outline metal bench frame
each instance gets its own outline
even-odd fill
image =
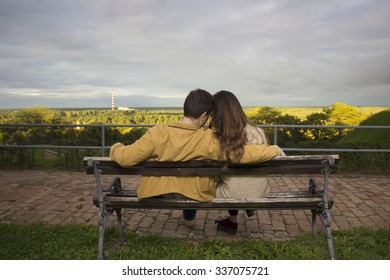
[[[317,240],[317,233],[316,216],[320,217],[324,226],[330,259],[335,259],[333,242],[330,228],[332,220],[330,210],[334,202],[329,196],[329,176],[335,169],[338,155],[323,155],[319,156],[294,156],[278,157],[266,162],[255,164],[244,164],[228,165],[224,162],[212,161],[163,162],[151,160],[141,163],[130,168],[123,168],[107,157],[84,157],[84,164],[86,173],[95,175],[98,196],[93,198],[94,203],[99,209],[98,215],[99,225],[98,259],[104,259],[104,235],[107,222],[113,212],[117,213],[117,226],[119,237],[119,242],[124,242],[122,222],[122,208],[145,209],[251,209],[257,210],[288,209],[309,209],[312,213],[312,239]],[[267,198],[225,199],[217,198],[209,202],[200,202],[188,199],[160,198],[138,199],[135,191],[122,189],[120,177],[116,177],[107,188],[103,188],[100,175],[129,175],[160,176],[168,175],[179,176],[205,176],[228,175],[268,175],[270,174],[323,174],[324,180],[322,190],[314,179],[309,178],[309,188],[305,191],[283,192],[271,192]]]

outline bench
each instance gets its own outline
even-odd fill
[[[98,195],[93,198],[93,202],[99,209],[98,217],[99,225],[98,259],[103,259],[104,255],[103,247],[106,224],[111,214],[116,212],[118,222],[117,226],[119,235],[119,240],[123,242],[122,219],[121,212],[123,208],[144,209],[226,209],[235,209],[240,210],[251,209],[258,210],[307,209],[312,211],[312,238],[317,240],[316,216],[320,217],[324,225],[330,258],[334,259],[334,251],[331,233],[331,219],[330,210],[334,202],[328,195],[329,183],[329,175],[336,170],[338,155],[311,155],[309,156],[292,156],[278,157],[266,162],[255,164],[241,164],[227,165],[223,162],[215,161],[161,162],[149,160],[129,168],[123,168],[107,157],[85,157],[83,161],[86,173],[95,176]],[[323,174],[324,180],[322,187],[313,178],[308,178],[308,187],[303,190],[291,192],[272,192],[265,198],[227,199],[217,198],[209,202],[200,202],[189,199],[164,198],[158,197],[138,200],[136,191],[122,189],[120,177],[116,177],[107,188],[103,188],[100,177],[102,175],[134,175],[157,176],[205,176],[228,175],[267,175],[271,174]]]

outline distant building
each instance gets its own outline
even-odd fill
[[[135,109],[127,107],[125,107],[121,106],[123,107],[118,107],[118,110],[127,111],[134,111]]]

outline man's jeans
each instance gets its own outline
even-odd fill
[[[190,220],[190,221],[195,219],[197,211],[193,209],[186,209],[184,210],[183,211],[183,218],[186,220]],[[187,199],[191,199],[183,195],[176,193],[168,193],[170,194],[166,194],[159,196],[161,197],[166,198],[170,198]]]

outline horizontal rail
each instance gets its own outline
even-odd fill
[[[0,145],[0,149],[14,149],[18,148],[39,149],[102,149],[102,147],[100,146],[78,146],[50,145]],[[106,150],[107,150],[111,147],[107,146],[103,148]]]
[[[348,149],[328,148],[283,148],[284,151],[289,151],[312,152],[373,152],[382,153],[380,152],[389,153],[390,149],[358,149],[360,148],[352,149]],[[0,148],[7,149],[23,148],[36,149],[86,149],[93,150],[102,149],[102,146],[65,146],[45,145],[0,145]],[[104,149],[109,150],[111,146],[105,146]]]
[[[151,127],[156,126],[153,124],[45,124],[39,123],[35,124],[27,123],[22,124],[0,124],[0,127]],[[266,128],[323,128],[346,129],[390,129],[390,126],[360,126],[338,125],[294,125],[274,124],[268,125],[260,124],[256,124],[256,126]]]
[[[156,125],[148,124],[44,124],[38,123],[40,124],[34,124],[27,123],[23,124],[0,124],[0,127],[76,127],[74,128],[81,127],[151,127]]]
[[[118,127],[125,127],[148,128],[156,126],[152,124],[40,124],[34,124],[26,123],[24,124],[0,124],[0,128],[17,127],[67,127],[71,128],[92,127],[100,128],[102,137],[100,146],[81,146],[47,145],[20,145],[0,144],[0,149],[26,149],[24,148],[33,149],[78,149],[101,150],[102,156],[105,156],[106,151],[111,148],[105,144],[105,128]],[[359,126],[337,125],[286,125],[280,124],[264,125],[258,124],[257,127],[268,128],[274,128],[274,144],[277,144],[278,132],[277,134],[278,129],[283,128],[319,129],[390,129],[390,126]],[[328,148],[286,148],[282,147],[284,151],[314,152],[362,152],[389,153],[390,149],[364,149],[356,148],[350,149]]]

